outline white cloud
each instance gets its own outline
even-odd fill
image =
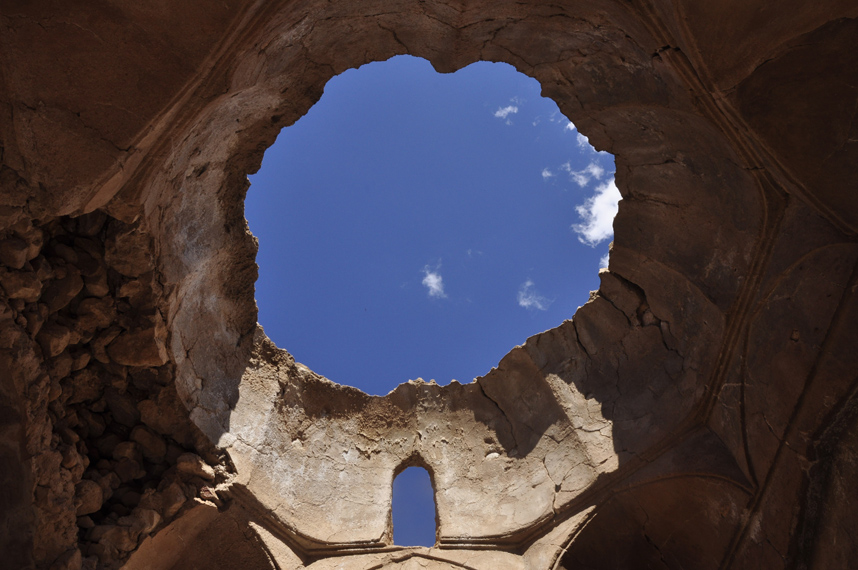
[[[518,107],[514,105],[510,105],[499,109],[494,113],[494,117],[506,120],[507,124],[511,124],[508,118],[509,115],[514,114],[518,112]]]
[[[621,197],[615,183],[615,179],[611,178],[610,180],[598,186],[594,195],[587,199],[584,204],[577,206],[576,211],[584,221],[571,227],[579,236],[579,241],[592,247],[613,236],[613,220],[618,210],[618,203]]]
[[[442,277],[439,272],[440,266],[435,268],[435,270],[431,270],[428,265],[423,268],[424,276],[422,284],[427,287],[429,297],[440,298],[446,298],[443,281]]]
[[[594,162],[592,162],[583,170],[592,177],[596,179],[601,179],[605,172],[604,168]]]
[[[546,310],[553,301],[548,299],[543,296],[539,295],[535,288],[534,282],[528,279],[519,289],[517,298],[519,306],[528,309]]]
[[[570,178],[580,186],[582,187],[586,186],[589,181],[589,177],[584,174],[580,172],[576,172],[572,171],[574,172],[570,172]]]
[[[568,173],[572,180],[582,187],[586,186],[592,179],[601,179],[605,174],[605,169],[598,164],[592,161],[587,167],[579,171],[573,170],[569,161],[568,161],[559,167]]]
[[[544,168],[541,174],[543,179],[546,180],[551,178],[555,176],[547,167],[545,168]]]
[[[600,269],[603,268],[607,268],[609,264],[609,258],[610,252],[606,252],[600,259],[599,265]]]
[[[576,127],[571,121],[567,123],[565,127],[566,130],[575,131],[576,129]]]

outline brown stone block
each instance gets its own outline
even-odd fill
[[[162,324],[149,328],[121,333],[107,348],[107,352],[111,359],[121,365],[140,367],[159,366],[165,364],[168,360],[167,352],[164,340],[166,332]]]
[[[76,516],[86,515],[97,512],[101,507],[104,499],[102,489],[96,481],[84,480],[77,484],[75,492],[75,512]]]
[[[33,302],[37,300],[42,292],[42,284],[35,272],[25,271],[11,271],[0,268],[0,284],[8,297],[12,299],[21,299],[27,302]]]
[[[210,481],[214,479],[215,473],[212,467],[207,464],[201,457],[193,453],[185,453],[178,458],[176,465],[178,471],[184,475],[190,477],[198,477]]]
[[[140,413],[137,408],[135,399],[128,392],[121,392],[113,387],[108,387],[105,392],[105,398],[108,408],[112,415],[115,421],[127,427],[131,428],[138,424],[140,420]]]
[[[67,274],[62,278],[50,282],[45,289],[42,295],[42,299],[48,306],[50,312],[54,313],[66,307],[76,295],[80,292],[84,285],[83,281],[78,270],[72,266],[67,266]]]
[[[136,426],[132,431],[130,437],[132,441],[137,442],[144,457],[153,462],[161,462],[165,457],[167,451],[167,447],[164,439],[143,426]]]
[[[65,350],[69,343],[71,336],[71,331],[64,326],[54,322],[47,322],[41,329],[37,336],[37,340],[47,358],[55,357]]]
[[[25,241],[17,237],[12,236],[0,241],[0,263],[4,264],[15,269],[21,269],[29,259],[29,246]]]

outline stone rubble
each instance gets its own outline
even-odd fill
[[[167,332],[157,301],[160,287],[153,267],[151,241],[142,229],[96,212],[75,218],[66,217],[34,225],[18,224],[0,238],[0,305],[0,346],[8,348],[29,343],[33,350],[19,352],[16,367],[28,365],[35,371],[28,389],[30,424],[27,447],[33,454],[34,497],[36,517],[35,555],[37,562],[52,570],[117,569],[144,538],[171,520],[194,496],[219,502],[211,487],[218,476],[210,463],[220,461],[181,410],[172,380],[174,375],[166,351]]]

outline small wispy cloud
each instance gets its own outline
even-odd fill
[[[517,297],[519,306],[528,309],[547,310],[547,309],[553,301],[548,299],[541,295],[536,291],[534,282],[529,279],[519,287],[519,289]]]
[[[512,114],[518,113],[519,108],[515,105],[508,105],[508,106],[500,108],[496,111],[495,110],[494,116],[503,120],[509,125],[512,125],[511,121],[508,117]]]
[[[606,252],[600,259],[600,266],[599,264],[600,269],[603,268],[608,268],[610,252]]]
[[[421,283],[428,288],[428,296],[431,298],[447,298],[444,289],[443,279],[439,271],[440,269],[440,265],[436,266],[435,269],[431,269],[428,265],[423,268],[424,277]]]
[[[554,172],[553,174],[547,167],[542,170],[541,177],[545,180],[549,179],[555,176]]]
[[[605,174],[605,169],[595,162],[592,162],[582,170],[573,170],[571,163],[568,161],[559,167],[568,173],[572,180],[582,187],[586,186],[592,179],[600,180]]]
[[[571,227],[578,235],[579,241],[592,247],[613,236],[613,220],[618,211],[618,203],[621,197],[615,183],[615,179],[611,178],[610,180],[598,186],[594,195],[587,199],[583,204],[576,207],[576,211],[582,219],[582,223],[575,224]]]
[[[604,168],[594,162],[592,162],[583,170],[592,177],[596,179],[600,179],[604,176],[605,172]]]
[[[510,105],[499,109],[493,115],[498,118],[505,119],[511,114],[514,114],[518,112],[518,107],[514,105]]]
[[[579,186],[584,187],[589,181],[589,177],[585,173],[578,171],[573,170],[570,163],[567,162],[560,166],[564,170],[569,174],[570,179],[577,183]]]

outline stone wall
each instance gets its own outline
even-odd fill
[[[653,0],[543,3],[235,2],[175,6],[9,1],[0,14],[0,398],[0,550],[12,568],[438,568],[839,568],[855,557],[856,456],[858,204],[856,198],[857,9],[850,1],[725,4]],[[615,153],[620,203],[610,263],[590,301],[556,328],[524,341],[484,376],[467,385],[403,384],[385,397],[372,397],[321,378],[273,345],[256,325],[254,243],[242,215],[247,179],[280,129],[299,119],[321,95],[326,80],[343,70],[403,53],[424,57],[445,73],[479,60],[504,61],[534,78],[597,148]],[[404,549],[390,543],[390,486],[395,473],[411,463],[428,467],[435,486],[439,528],[435,549]]]
[[[136,548],[139,539],[168,523],[187,502],[217,484],[215,472],[195,451],[200,450],[213,464],[219,462],[216,452],[188,419],[173,382],[174,372],[166,349],[167,332],[159,305],[162,294],[159,275],[153,264],[152,240],[138,225],[126,224],[99,212],[76,217],[63,217],[37,225],[18,223],[0,241],[0,255],[4,264],[0,280],[4,295],[3,333],[3,369],[12,372],[24,398],[21,423],[32,476],[17,498],[32,496],[32,557],[37,564],[59,559],[66,565],[80,565],[81,555],[96,555],[104,567],[114,567]]]

